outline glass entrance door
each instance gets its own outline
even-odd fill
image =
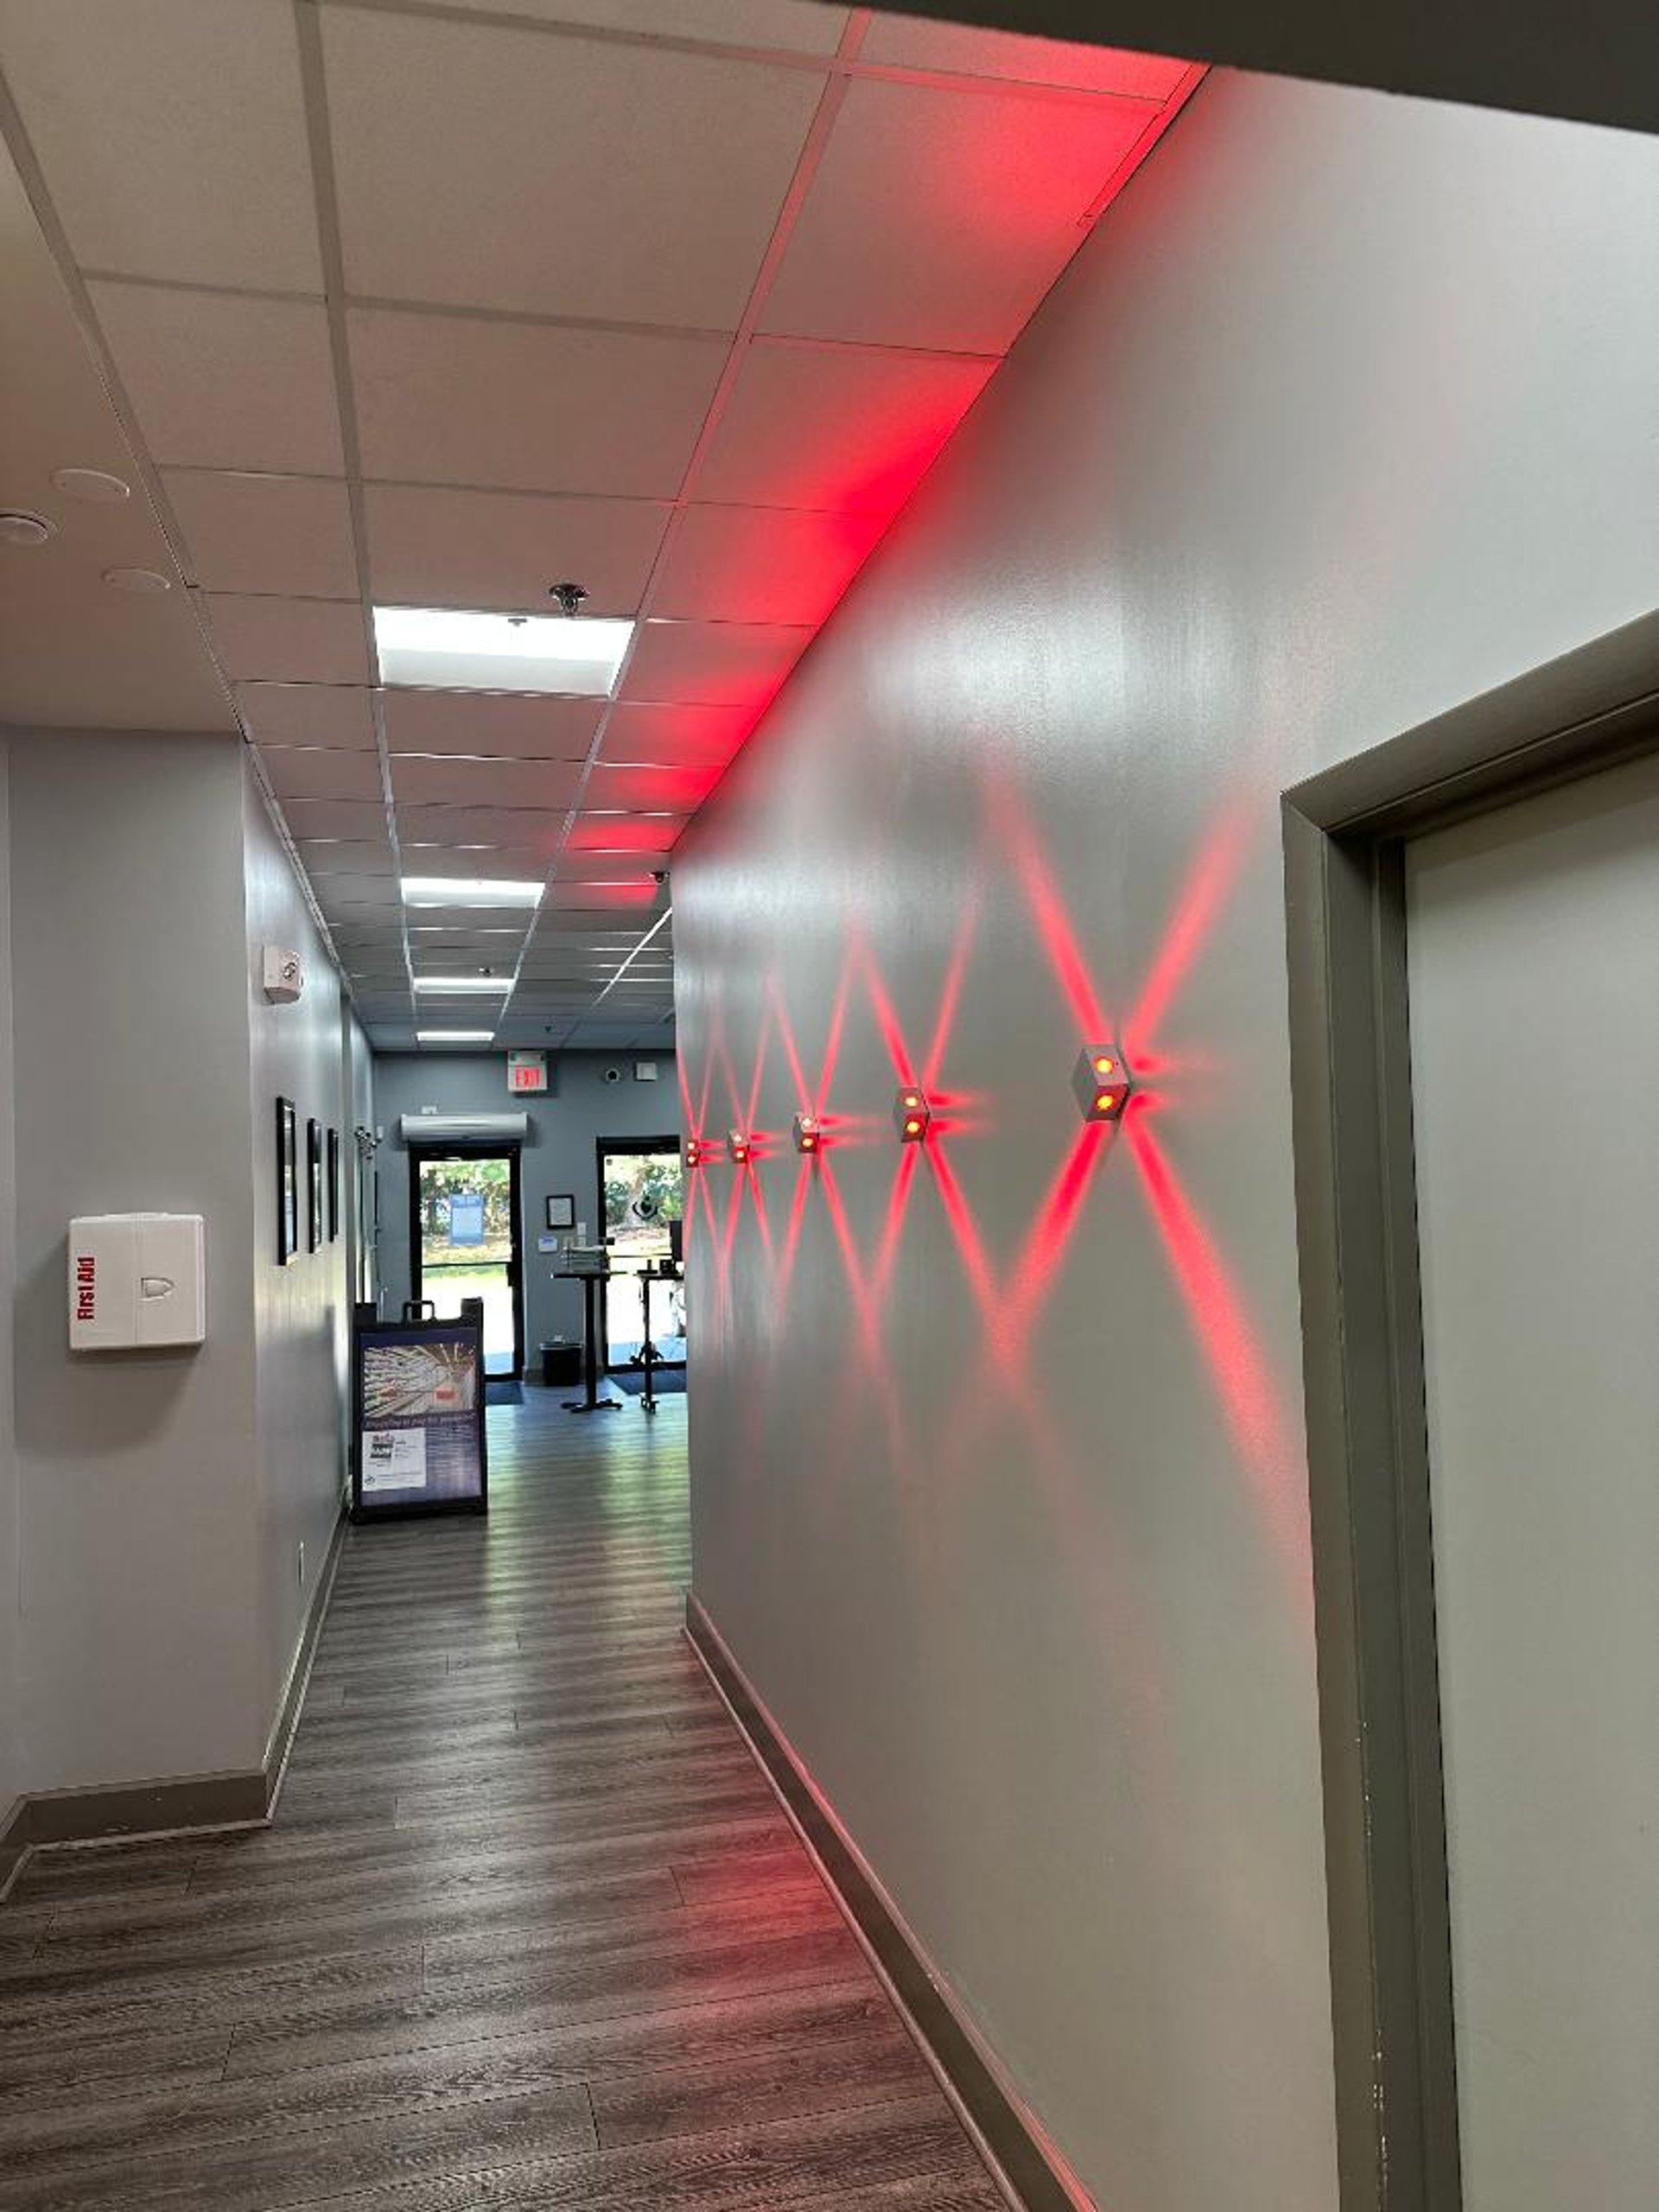
[[[411,1157],[411,1231],[412,1295],[435,1302],[441,1318],[454,1318],[463,1298],[482,1298],[485,1310],[485,1373],[493,1377],[517,1378],[524,1369],[518,1152],[474,1152],[457,1147],[415,1150]]]
[[[671,1224],[683,1218],[683,1163],[677,1138],[663,1137],[622,1141],[601,1140],[599,1156],[600,1194],[611,1270],[604,1297],[604,1352],[607,1368],[637,1364],[644,1344],[645,1294],[639,1278],[640,1268],[671,1257]],[[685,1361],[685,1315],[683,1283],[653,1282],[649,1293],[652,1337],[658,1359],[678,1366]]]

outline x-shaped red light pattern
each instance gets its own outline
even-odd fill
[[[1242,808],[1224,812],[1199,850],[1132,1011],[1117,1031],[1137,1087],[1121,1123],[1084,1122],[1054,1173],[1018,1250],[1003,1268],[989,1254],[950,1155],[954,1142],[976,1134],[976,1101],[940,1089],[981,920],[973,893],[960,911],[925,1046],[912,1050],[862,925],[849,928],[817,1081],[810,1080],[776,975],[770,976],[747,1090],[740,1090],[716,1005],[696,1102],[682,1085],[689,1128],[702,1138],[718,1072],[736,1128],[751,1138],[751,1160],[734,1168],[721,1221],[706,1169],[695,1174],[687,1213],[702,1215],[715,1257],[715,1297],[722,1319],[729,1300],[731,1265],[744,1204],[751,1204],[777,1307],[785,1307],[816,1182],[843,1267],[855,1320],[855,1338],[836,1401],[852,1408],[860,1375],[880,1402],[896,1459],[910,1452],[902,1400],[883,1344],[884,1311],[920,1165],[925,1159],[982,1328],[982,1391],[963,1393],[951,1433],[929,1447],[948,1461],[983,1412],[985,1392],[999,1392],[1020,1414],[1039,1459],[1058,1474],[1065,1449],[1028,1369],[1031,1343],[1075,1236],[1096,1171],[1121,1139],[1139,1169],[1141,1188],[1253,1493],[1264,1532],[1305,1609],[1306,1602],[1305,1493],[1298,1437],[1234,1279],[1153,1129],[1164,1100],[1143,1080],[1160,1071],[1156,1043],[1171,1005],[1214,929],[1244,855],[1249,818]],[[892,1141],[890,1116],[837,1116],[829,1104],[855,991],[861,993],[901,1087],[919,1088],[933,1109],[924,1142],[899,1145],[880,1232],[867,1260],[855,1236],[832,1155],[840,1150]],[[1033,820],[1008,782],[987,784],[986,816],[994,850],[1016,880],[1046,962],[1081,1040],[1112,1035],[1085,954]],[[822,1149],[799,1161],[787,1224],[775,1236],[753,1163],[778,1154],[779,1141],[754,1128],[772,1032],[779,1037],[797,1102],[821,1122]],[[1057,1084],[1069,1081],[1070,1061],[1053,1071]]]

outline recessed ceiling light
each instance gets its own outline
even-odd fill
[[[405,905],[411,907],[499,907],[537,905],[543,888],[539,881],[414,876],[402,878],[402,894]]]
[[[164,594],[171,588],[172,580],[160,572],[140,567],[120,567],[104,571],[102,581],[109,587],[129,594],[144,595]]]
[[[417,1043],[462,1044],[489,1043],[493,1039],[493,1031],[471,1029],[431,1030],[416,1029],[416,1034]]]
[[[467,994],[487,995],[505,995],[512,989],[511,979],[504,977],[477,977],[456,976],[418,976],[412,978],[413,988],[417,993],[456,995]]]
[[[117,475],[93,468],[67,467],[54,472],[51,482],[67,496],[91,504],[117,505],[130,497],[130,486]]]
[[[607,696],[611,692],[635,626],[628,620],[521,615],[448,609],[377,607],[372,610],[382,680],[389,685]]]
[[[22,511],[7,511],[0,513],[0,543],[19,549],[32,549],[45,544],[54,533],[54,526],[46,518],[32,512]]]

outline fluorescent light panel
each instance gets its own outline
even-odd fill
[[[474,977],[436,975],[412,977],[413,988],[417,993],[461,995],[508,995],[512,987],[511,979],[503,977]]]
[[[442,1043],[448,1044],[489,1043],[493,1040],[494,1032],[485,1030],[416,1030],[416,1042],[426,1044]]]
[[[635,626],[629,620],[524,615],[445,609],[377,606],[373,610],[376,642],[382,679],[387,685],[609,696]]]
[[[400,881],[404,903],[410,907],[480,907],[534,906],[540,899],[543,887],[540,881],[416,876],[404,876]]]

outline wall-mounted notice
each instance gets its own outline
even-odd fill
[[[479,1329],[469,1323],[372,1323],[357,1329],[353,1341],[353,1516],[358,1520],[413,1512],[486,1510],[486,1491],[482,1351]]]
[[[510,1093],[545,1093],[548,1088],[546,1055],[543,1052],[512,1051],[507,1053],[507,1080]]]

